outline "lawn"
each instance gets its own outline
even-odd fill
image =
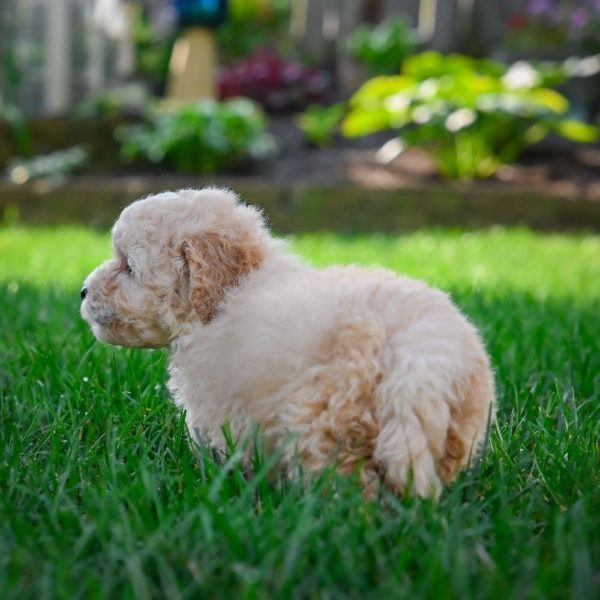
[[[244,479],[234,456],[224,467],[215,464],[208,453],[191,451],[182,416],[169,402],[165,387],[166,354],[160,352],[127,350],[99,345],[78,316],[79,288],[84,275],[109,253],[109,237],[81,229],[40,230],[0,228],[0,587],[2,598],[198,597],[223,598],[599,598],[600,590],[600,236],[543,236],[520,230],[494,229],[488,232],[431,231],[398,237],[342,237],[321,233],[292,240],[296,250],[316,264],[351,262],[385,265],[446,288],[483,331],[497,373],[498,419],[482,462],[443,494],[439,502],[385,496],[378,501],[364,502],[355,483],[327,474],[309,486],[269,479],[265,465],[254,479]]]

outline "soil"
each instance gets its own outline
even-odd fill
[[[337,137],[330,147],[322,149],[310,147],[305,141],[291,118],[277,117],[271,120],[271,130],[278,141],[280,149],[278,157],[270,163],[258,167],[251,172],[284,183],[331,184],[352,184],[375,189],[390,189],[419,186],[425,183],[439,183],[443,181],[429,157],[420,149],[408,149],[385,165],[378,158],[378,150],[393,137],[389,132],[352,140]],[[558,138],[548,138],[543,142],[527,150],[516,165],[502,167],[493,179],[476,185],[528,189],[538,193],[569,198],[582,198],[600,200],[600,145],[576,145]]]

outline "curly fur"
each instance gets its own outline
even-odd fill
[[[176,403],[185,409],[188,426],[213,447],[225,449],[222,427],[226,422],[237,439],[248,435],[258,423],[269,445],[279,445],[291,436],[295,443],[284,446],[283,466],[292,472],[298,456],[305,471],[318,471],[334,463],[342,473],[358,472],[367,491],[382,483],[401,494],[411,485],[413,493],[435,497],[479,451],[494,404],[494,386],[489,361],[477,331],[442,292],[386,270],[339,266],[317,271],[290,254],[283,242],[271,236],[259,211],[244,204],[230,191],[211,188],[165,193],[139,200],[125,209],[113,228],[114,256],[92,272],[84,284],[88,291],[81,310],[99,340],[126,346],[148,347],[171,346],[169,389]]]

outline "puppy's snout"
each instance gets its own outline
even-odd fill
[[[82,302],[85,299],[88,293],[88,289],[87,287],[83,287],[81,290],[80,294]]]

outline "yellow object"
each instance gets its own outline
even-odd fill
[[[200,27],[193,27],[184,31],[175,43],[170,61],[167,94],[168,99],[174,101],[188,101],[203,98],[215,98],[217,94],[216,77],[217,59],[215,39],[213,33],[208,29]]]

